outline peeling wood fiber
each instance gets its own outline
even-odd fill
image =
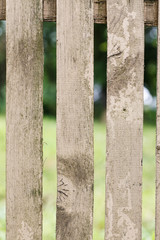
[[[57,171],[58,175],[57,210],[57,219],[56,230],[57,240],[69,240],[73,239],[80,240],[92,240],[93,222],[93,194],[94,172],[93,123],[93,43],[94,31],[93,8],[93,0],[64,0],[63,3],[58,0],[57,9]]]
[[[158,20],[158,3],[156,0],[154,1],[145,1],[144,6],[144,19],[145,25],[150,26],[157,26]],[[106,0],[94,0],[94,19],[95,23],[99,23],[106,24],[107,20],[106,4]],[[56,21],[56,0],[44,0],[44,21]],[[6,0],[0,0],[0,20],[5,20],[6,18]]]
[[[107,142],[106,146],[107,150],[106,169],[106,215],[105,240],[141,240],[142,216],[142,174],[143,124],[143,86],[144,64],[144,4],[143,0],[136,0],[132,1],[124,0],[107,0],[107,17],[108,39],[108,43],[107,80],[107,138]]]
[[[25,239],[32,240],[42,240],[42,151],[42,135],[43,113],[43,25],[43,0],[29,0],[25,1],[21,0],[7,0],[6,5],[7,9],[6,32],[7,69],[6,96],[6,131],[7,164],[6,168],[7,176],[7,231],[7,240],[21,240]]]

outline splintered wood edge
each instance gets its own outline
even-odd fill
[[[146,1],[144,4],[144,19],[145,25],[150,26],[157,26],[158,24],[158,2],[156,1]],[[106,24],[107,20],[106,5],[106,0],[94,0],[94,22],[98,24]],[[56,0],[44,0],[44,21],[49,22],[56,22]],[[0,0],[0,20],[6,20],[6,0]]]

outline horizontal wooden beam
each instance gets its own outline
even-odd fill
[[[145,25],[150,26],[157,26],[158,20],[158,2],[156,1],[145,1],[144,5],[144,9]],[[94,5],[94,17],[95,23],[107,24],[106,23],[107,18],[106,7],[106,0],[94,0],[95,4]],[[52,21],[55,22],[56,20],[56,0],[44,0],[44,21],[48,21],[48,22]],[[0,20],[5,20],[6,18],[6,0],[0,0]]]
[[[6,0],[0,0],[0,20],[5,20],[6,18]]]
[[[158,2],[156,1],[149,1],[149,0],[144,2],[144,17],[145,25],[150,26],[157,26],[158,20]],[[107,0],[95,0],[94,13],[94,15],[95,23],[99,23],[106,24],[107,20],[106,3]]]
[[[146,1],[144,6],[144,10],[145,24],[148,26],[157,26],[158,24],[158,1]]]

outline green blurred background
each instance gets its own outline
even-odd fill
[[[55,240],[55,219],[56,187],[56,122],[55,118],[56,114],[56,25],[53,23],[44,23],[44,47],[45,51],[44,56],[45,68],[44,79],[44,166],[44,175],[43,179],[44,191],[44,206],[43,210],[44,216],[44,225],[43,240]],[[143,240],[154,239],[154,229],[155,223],[154,219],[155,211],[155,145],[156,129],[155,125],[156,109],[156,75],[157,41],[157,28],[151,27],[145,29],[145,58],[144,105],[144,146],[143,150],[144,154],[143,185]],[[106,87],[106,65],[107,55],[106,51],[107,47],[106,40],[107,38],[106,25],[95,25],[95,51],[94,76],[95,93],[94,97],[95,113],[95,191],[94,222],[94,240],[100,240],[104,239],[104,222],[105,176],[105,143],[106,145],[105,135],[106,131],[105,127]],[[5,240],[5,88],[6,64],[5,41],[5,23],[0,21],[0,109],[0,240]]]

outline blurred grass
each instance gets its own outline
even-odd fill
[[[44,132],[43,136],[44,144],[44,169],[43,186],[44,196],[43,219],[44,228],[43,233],[43,240],[55,240],[55,227],[56,211],[55,207],[56,201],[56,123],[54,119],[50,118],[44,118]],[[154,223],[155,195],[155,126],[144,124],[144,159],[143,182],[143,240],[149,240],[154,239],[154,229],[155,221]],[[105,124],[100,122],[95,122],[95,195],[94,218],[94,240],[100,240],[104,239],[104,220],[105,214],[104,215],[105,184],[105,147],[106,143],[105,138]],[[5,240],[5,118],[2,116],[0,116],[0,240]]]

